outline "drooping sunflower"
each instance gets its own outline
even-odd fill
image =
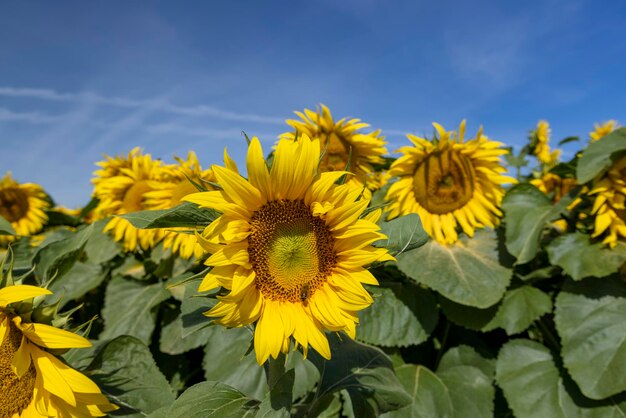
[[[262,365],[270,355],[275,358],[281,353],[289,350],[292,336],[296,346],[301,344],[305,357],[309,345],[327,359],[331,356],[329,345],[323,330],[343,331],[354,338],[358,311],[369,306],[374,300],[361,284],[377,285],[377,281],[364,266],[375,261],[393,260],[385,249],[372,247],[373,242],[384,237],[376,223],[381,211],[361,216],[370,201],[360,198],[362,190],[347,183],[340,185],[335,183],[347,172],[337,171],[319,173],[320,143],[303,134],[295,141],[282,139],[278,142],[271,169],[267,167],[258,138],[252,138],[247,155],[247,181],[232,167],[212,166],[221,190],[196,193],[182,199],[219,211],[223,214],[205,229],[199,241],[211,255],[204,263],[212,268],[199,287],[200,292],[222,287],[230,291],[205,315],[218,318],[215,322],[231,327],[243,326],[256,322],[254,344],[257,362]]]
[[[557,202],[570,191],[577,186],[577,182],[575,178],[566,177],[564,178],[556,174],[548,172],[538,178],[530,180],[530,182],[545,194],[552,197],[553,204]]]
[[[364,134],[361,129],[371,126],[356,119],[344,118],[335,122],[329,109],[324,105],[320,105],[320,109],[316,112],[306,109],[302,112],[295,112],[301,120],[290,120],[286,121],[295,131],[282,134],[282,138],[292,139],[301,134],[305,134],[313,139],[318,139],[321,149],[324,153],[319,166],[320,172],[347,170],[354,174],[348,181],[361,186],[366,185],[368,189],[373,190],[382,186],[370,178],[371,173],[375,171],[373,165],[384,163],[382,155],[387,153],[385,142],[380,130]]]
[[[472,236],[476,228],[488,226],[495,227],[499,222],[499,218],[502,214],[499,208],[504,192],[502,184],[516,182],[512,178],[502,175],[506,171],[499,157],[509,152],[502,148],[502,143],[489,140],[482,132],[482,127],[475,138],[465,141],[465,120],[460,125],[458,134],[452,131],[448,132],[440,124],[433,123],[438,135],[433,141],[411,135],[406,136],[415,146],[405,146],[398,150],[404,154],[391,165],[390,172],[393,176],[397,176],[399,180],[391,185],[385,198],[390,202],[388,209],[390,219],[411,213],[417,213],[420,217],[424,227],[428,234],[442,244],[453,244],[458,238],[457,225],[468,235]]]
[[[590,132],[589,134],[591,142],[594,142],[607,135],[612,132],[619,127],[619,126],[616,120],[610,120],[601,124],[594,124],[594,131]]]
[[[179,164],[167,167],[169,173],[167,181],[157,182],[152,182],[153,190],[144,193],[146,206],[153,210],[172,208],[182,203],[182,198],[189,194],[198,192],[198,190],[190,180],[198,183],[204,180],[210,182],[216,182],[215,177],[211,169],[203,170],[194,152],[190,151],[186,160],[175,158]],[[204,253],[195,236],[186,232],[187,228],[170,228],[164,233],[163,244],[164,249],[171,248],[173,252],[186,259],[193,257],[200,258]],[[204,181],[204,186],[213,191],[213,187]],[[181,232],[172,232],[177,230]]]
[[[595,216],[593,237],[597,237],[602,235],[606,235],[603,242],[613,248],[616,246],[619,238],[626,238],[626,157],[623,157],[613,164],[609,170],[594,181],[588,194],[595,197],[592,210],[591,215]]]
[[[0,417],[89,417],[102,416],[118,408],[111,404],[92,380],[67,365],[49,350],[90,347],[92,343],[78,335],[46,324],[29,322],[30,315],[19,316],[20,302],[52,293],[40,287],[26,285],[15,285],[0,288]]]
[[[534,154],[540,163],[550,166],[554,165],[558,162],[561,150],[557,149],[550,151],[549,141],[550,141],[551,130],[547,121],[541,120],[538,124],[535,131],[533,133],[531,140],[531,148]]]
[[[20,184],[14,180],[9,171],[0,182],[0,215],[10,222],[17,235],[24,236],[30,236],[41,230],[48,220],[48,217],[45,211],[50,205],[49,201],[46,194],[40,185],[32,183],[26,183]],[[0,235],[0,245],[5,244],[15,239],[13,236]]]
[[[94,196],[100,200],[94,214],[95,219],[101,219],[114,215],[120,215],[146,209],[144,194],[154,189],[153,183],[166,180],[167,172],[163,170],[161,162],[153,159],[149,154],[143,155],[139,148],[134,148],[126,158],[105,156],[106,160],[96,163],[102,168],[94,172],[95,178],[91,180],[94,185]],[[118,217],[113,217],[104,228],[105,233],[110,231],[116,241],[122,242],[126,251],[135,251],[140,248],[147,249],[154,247],[161,239],[164,231],[157,229],[136,229],[128,220]]]

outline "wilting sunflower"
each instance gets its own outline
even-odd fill
[[[95,178],[91,180],[94,185],[94,194],[100,201],[94,215],[95,219],[101,219],[113,215],[121,215],[150,208],[145,206],[145,193],[154,189],[153,182],[168,180],[159,160],[153,160],[149,154],[143,155],[138,147],[128,153],[127,158],[105,156],[106,160],[96,163],[102,168],[94,172]],[[126,251],[134,251],[139,248],[146,249],[151,248],[157,244],[163,236],[163,231],[156,229],[137,229],[128,221],[119,217],[113,217],[104,228],[105,232],[111,231],[115,241],[122,242]]]
[[[607,135],[612,132],[619,127],[618,122],[614,120],[610,120],[602,124],[594,124],[594,130],[589,135],[592,143]]]
[[[377,281],[364,266],[375,261],[393,260],[385,249],[371,246],[373,242],[384,237],[376,223],[380,211],[361,216],[370,201],[360,198],[362,190],[349,184],[337,185],[337,180],[346,173],[342,171],[318,173],[320,150],[319,140],[310,140],[307,135],[300,135],[297,141],[281,139],[277,145],[271,171],[267,168],[260,142],[254,137],[250,143],[247,156],[248,181],[232,167],[212,166],[221,190],[192,194],[182,199],[223,212],[221,216],[208,226],[199,240],[211,255],[204,264],[214,267],[201,283],[199,290],[206,291],[222,286],[230,291],[205,315],[219,318],[215,322],[232,327],[244,326],[256,321],[254,344],[258,364],[264,363],[270,355],[275,358],[290,349],[291,337],[302,347],[305,357],[309,345],[327,359],[331,356],[329,345],[323,330],[344,331],[354,338],[358,311],[369,306],[374,300],[361,284],[377,285]]]
[[[366,185],[371,191],[380,186],[376,181],[372,182],[370,178],[371,173],[375,171],[373,165],[384,163],[382,155],[387,153],[384,137],[380,135],[380,130],[369,133],[363,133],[359,131],[370,126],[357,119],[344,118],[335,122],[327,106],[321,105],[321,110],[315,112],[306,108],[303,112],[295,112],[302,120],[287,120],[286,123],[293,127],[296,131],[283,134],[283,138],[292,139],[301,134],[305,134],[314,139],[318,139],[321,148],[324,152],[319,168],[322,172],[347,170],[355,175],[348,180],[356,185]]]
[[[557,202],[570,191],[577,186],[577,182],[575,178],[565,178],[553,173],[546,173],[542,176],[531,180],[530,182],[545,194],[552,197],[553,204]]]
[[[0,417],[80,417],[101,416],[118,408],[109,402],[92,380],[67,365],[49,350],[91,347],[90,341],[73,333],[45,324],[28,322],[29,315],[20,316],[20,302],[52,293],[48,290],[28,285],[13,285],[0,289]]]
[[[549,140],[550,141],[551,130],[547,121],[542,120],[538,124],[535,131],[533,133],[531,140],[531,149],[533,149],[533,153],[540,163],[550,166],[554,165],[558,162],[561,150],[557,149],[550,152]]]
[[[391,185],[385,198],[391,202],[388,208],[390,219],[411,213],[418,213],[428,234],[442,244],[452,244],[458,239],[457,224],[469,236],[473,235],[475,228],[496,226],[502,213],[499,208],[504,192],[502,184],[516,181],[502,174],[506,171],[500,160],[500,156],[506,154],[506,150],[501,148],[502,143],[489,140],[480,130],[475,138],[465,141],[465,120],[460,126],[458,135],[453,131],[447,132],[440,124],[433,123],[439,136],[432,141],[411,135],[406,135],[415,146],[408,146],[398,149],[404,154],[394,162],[390,169],[390,174],[400,179]]]
[[[41,230],[47,221],[48,217],[45,211],[50,205],[45,192],[40,185],[32,183],[17,183],[8,172],[0,182],[0,215],[10,222],[17,235],[24,236],[29,236],[34,234]],[[0,235],[0,244],[5,244],[14,239],[14,237],[5,235]]]
[[[595,220],[594,231],[591,237],[595,237],[606,234],[603,243],[608,244],[612,249],[616,246],[619,237],[626,238],[626,157],[619,160],[605,173],[595,180],[588,194],[595,197],[591,214],[595,216]]]
[[[146,206],[152,209],[167,209],[172,208],[180,204],[183,197],[189,194],[199,192],[191,181],[201,183],[212,191],[212,186],[202,181],[215,182],[215,177],[210,169],[202,170],[195,153],[190,150],[186,161],[176,157],[178,165],[167,167],[169,173],[167,181],[157,182],[152,183],[153,190],[145,193]],[[173,252],[178,254],[187,260],[193,256],[200,258],[204,253],[195,236],[184,231],[190,228],[170,228],[164,233],[163,244],[164,249],[171,248]],[[171,232],[177,230],[181,232]]]

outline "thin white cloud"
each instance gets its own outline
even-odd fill
[[[184,106],[178,106],[165,99],[158,98],[139,100],[121,97],[107,97],[91,92],[69,93],[60,93],[55,90],[17,87],[0,87],[0,96],[8,97],[36,99],[40,100],[111,106],[121,108],[147,108],[177,115],[210,117],[225,120],[253,122],[271,124],[283,124],[282,118],[227,111],[208,105]]]
[[[40,113],[41,112],[16,112],[9,109],[0,107],[0,121],[13,122],[25,122],[33,124],[46,124],[55,122],[59,120],[59,117]]]

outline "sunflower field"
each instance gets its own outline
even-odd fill
[[[193,151],[169,163],[138,148],[98,161],[88,205],[74,210],[59,206],[40,185],[13,178],[9,171],[0,182],[0,417],[335,417],[621,417],[626,415],[626,130],[613,121],[597,125],[587,138],[570,137],[551,145],[550,124],[541,120],[530,133],[528,143],[517,151],[478,132],[466,132],[464,121],[451,131],[434,122],[432,136],[410,136],[399,150],[388,150],[384,133],[355,118],[334,119],[328,107],[297,112],[272,149],[263,149],[257,137],[247,138],[246,161],[234,161],[225,149],[223,163],[204,168]],[[565,160],[559,147],[567,143],[578,150]]]

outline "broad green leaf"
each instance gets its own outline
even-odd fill
[[[148,416],[152,418],[164,417],[171,418],[237,418],[251,417],[255,416],[259,402],[253,399],[247,397],[233,388],[226,385],[220,382],[210,381],[199,383],[189,388],[181,394],[165,413],[160,410]]]
[[[478,308],[459,304],[441,296],[439,299],[441,308],[446,317],[451,321],[456,324],[472,330],[482,330],[496,315],[498,310],[499,304],[495,304],[486,308]]]
[[[437,323],[439,313],[438,312],[435,299],[429,291],[414,285],[404,285],[395,282],[387,287],[372,287],[368,289],[374,294],[374,303],[368,308],[359,312],[359,324],[357,328],[357,339],[366,343],[385,347],[417,345],[427,340]],[[395,325],[390,328],[390,323]]]
[[[570,284],[556,297],[555,322],[562,344],[562,355],[564,364],[584,394],[592,399],[602,399],[626,390],[626,284],[618,279],[604,279],[590,278],[578,284]]]
[[[420,218],[417,214],[411,214],[388,221],[381,222],[381,232],[385,234],[388,238],[387,240],[380,240],[375,243],[376,246],[386,247],[394,256],[404,252],[424,245],[429,239],[428,235],[423,228]]]
[[[171,405],[174,401],[175,397],[167,381],[155,363],[148,347],[135,338],[128,336],[121,336],[104,345],[88,368],[88,376],[94,380],[106,395],[122,409],[114,415],[135,416],[143,416],[164,406]]]
[[[498,328],[504,329],[508,335],[513,335],[521,332],[525,330],[536,320],[542,316],[552,311],[552,302],[550,296],[535,287],[525,285],[506,292],[497,312],[491,321],[482,328],[483,332]]]
[[[597,141],[590,144],[584,151],[578,163],[577,170],[577,178],[579,183],[583,184],[591,180],[597,175],[611,166],[615,160],[615,153],[626,151],[626,127],[616,130]]]
[[[502,202],[504,217],[503,221],[505,225],[506,247],[511,254],[516,257],[518,264],[523,264],[533,259],[539,249],[540,238],[545,225],[549,222],[558,219],[570,200],[566,197],[562,198],[556,205],[552,205],[550,199],[534,186],[527,183],[513,186],[507,193]]]
[[[60,299],[60,303],[59,307],[62,307],[69,302],[77,299],[83,296],[88,292],[99,286],[107,276],[107,271],[103,270],[102,266],[88,262],[76,262],[66,273],[54,279],[48,288],[54,293],[56,299]]]
[[[199,294],[197,290],[202,279],[192,279],[177,287],[184,287],[183,299],[181,305],[181,314],[182,326],[181,337],[184,339],[197,332],[203,330],[208,339],[208,335],[213,335],[213,331],[205,330],[210,324],[210,319],[203,314],[212,308],[217,303],[217,299],[207,297],[206,294]]]
[[[455,302],[466,305],[483,308],[493,305],[501,299],[510,281],[512,274],[511,270],[501,265],[499,261],[497,249],[498,245],[495,230],[478,230],[473,238],[463,236],[454,245],[446,246],[433,240],[421,247],[404,253],[397,257],[399,269],[414,280],[429,287]]]
[[[201,227],[209,225],[219,214],[209,209],[201,208],[192,203],[186,202],[173,208],[164,210],[147,210],[129,213],[124,215],[119,216],[127,220],[134,226],[141,229],[160,228],[187,227],[191,229],[197,227]]]
[[[202,346],[207,343],[212,331],[207,327],[201,329],[200,331],[189,334],[184,338],[182,337],[183,327],[182,315],[178,315],[174,320],[161,328],[159,348],[161,352],[172,355],[181,354],[198,347]],[[208,322],[208,318],[203,319]]]
[[[102,220],[94,223],[94,230],[87,242],[84,249],[90,262],[97,264],[104,263],[114,258],[118,254],[120,253],[121,247],[109,234],[103,232],[103,228],[109,220]]]
[[[159,303],[169,298],[170,294],[163,287],[162,283],[147,285],[132,280],[116,277],[107,286],[102,314],[105,324],[99,339],[113,338],[124,334],[134,336],[148,345],[155,326],[156,314]]]
[[[441,360],[436,374],[422,366],[407,364],[397,367],[397,373],[399,378],[413,398],[411,405],[384,415],[388,417],[449,417],[453,418],[478,417],[487,417],[493,415],[495,392],[493,387],[494,365],[494,360],[485,359],[468,346],[460,346],[451,349],[445,353]]]
[[[292,404],[292,390],[293,390],[295,374],[293,368],[283,373],[271,388],[269,393],[263,400],[259,406],[257,417],[289,418]],[[280,361],[284,359],[280,358],[276,361]]]
[[[620,242],[616,247],[612,249],[601,243],[590,244],[589,235],[578,232],[560,236],[550,243],[546,248],[551,263],[560,267],[575,280],[580,280],[586,277],[604,277],[616,272],[623,263],[626,262],[626,244]]]
[[[263,399],[269,390],[263,369],[256,361],[254,353],[247,353],[253,337],[251,330],[247,328],[237,328],[227,329],[221,326],[214,325],[207,328],[211,333],[209,340],[205,347],[205,353],[203,363],[206,380],[216,380],[231,386],[252,398]]]
[[[348,390],[355,415],[361,417],[374,416],[403,407],[410,403],[411,399],[396,376],[391,361],[380,349],[353,341],[344,334],[340,336],[335,333],[328,335],[332,356],[330,360],[326,360],[314,351],[308,352],[311,360],[319,370],[321,377],[317,394],[320,399],[328,394],[344,389]]]
[[[70,269],[77,260],[93,231],[93,225],[89,225],[72,234],[67,238],[56,241],[41,247],[36,254],[33,261],[36,265],[36,274],[46,282],[56,275],[62,275]]]
[[[605,402],[600,402],[585,398],[567,376],[557,368],[548,348],[534,341],[520,339],[510,341],[501,348],[496,364],[496,380],[516,418],[569,418],[573,417],[590,418],[611,418],[623,417],[626,412],[626,405],[623,400],[611,399]]]
[[[4,218],[5,217],[0,216],[0,235],[15,235],[16,233],[10,222]]]

